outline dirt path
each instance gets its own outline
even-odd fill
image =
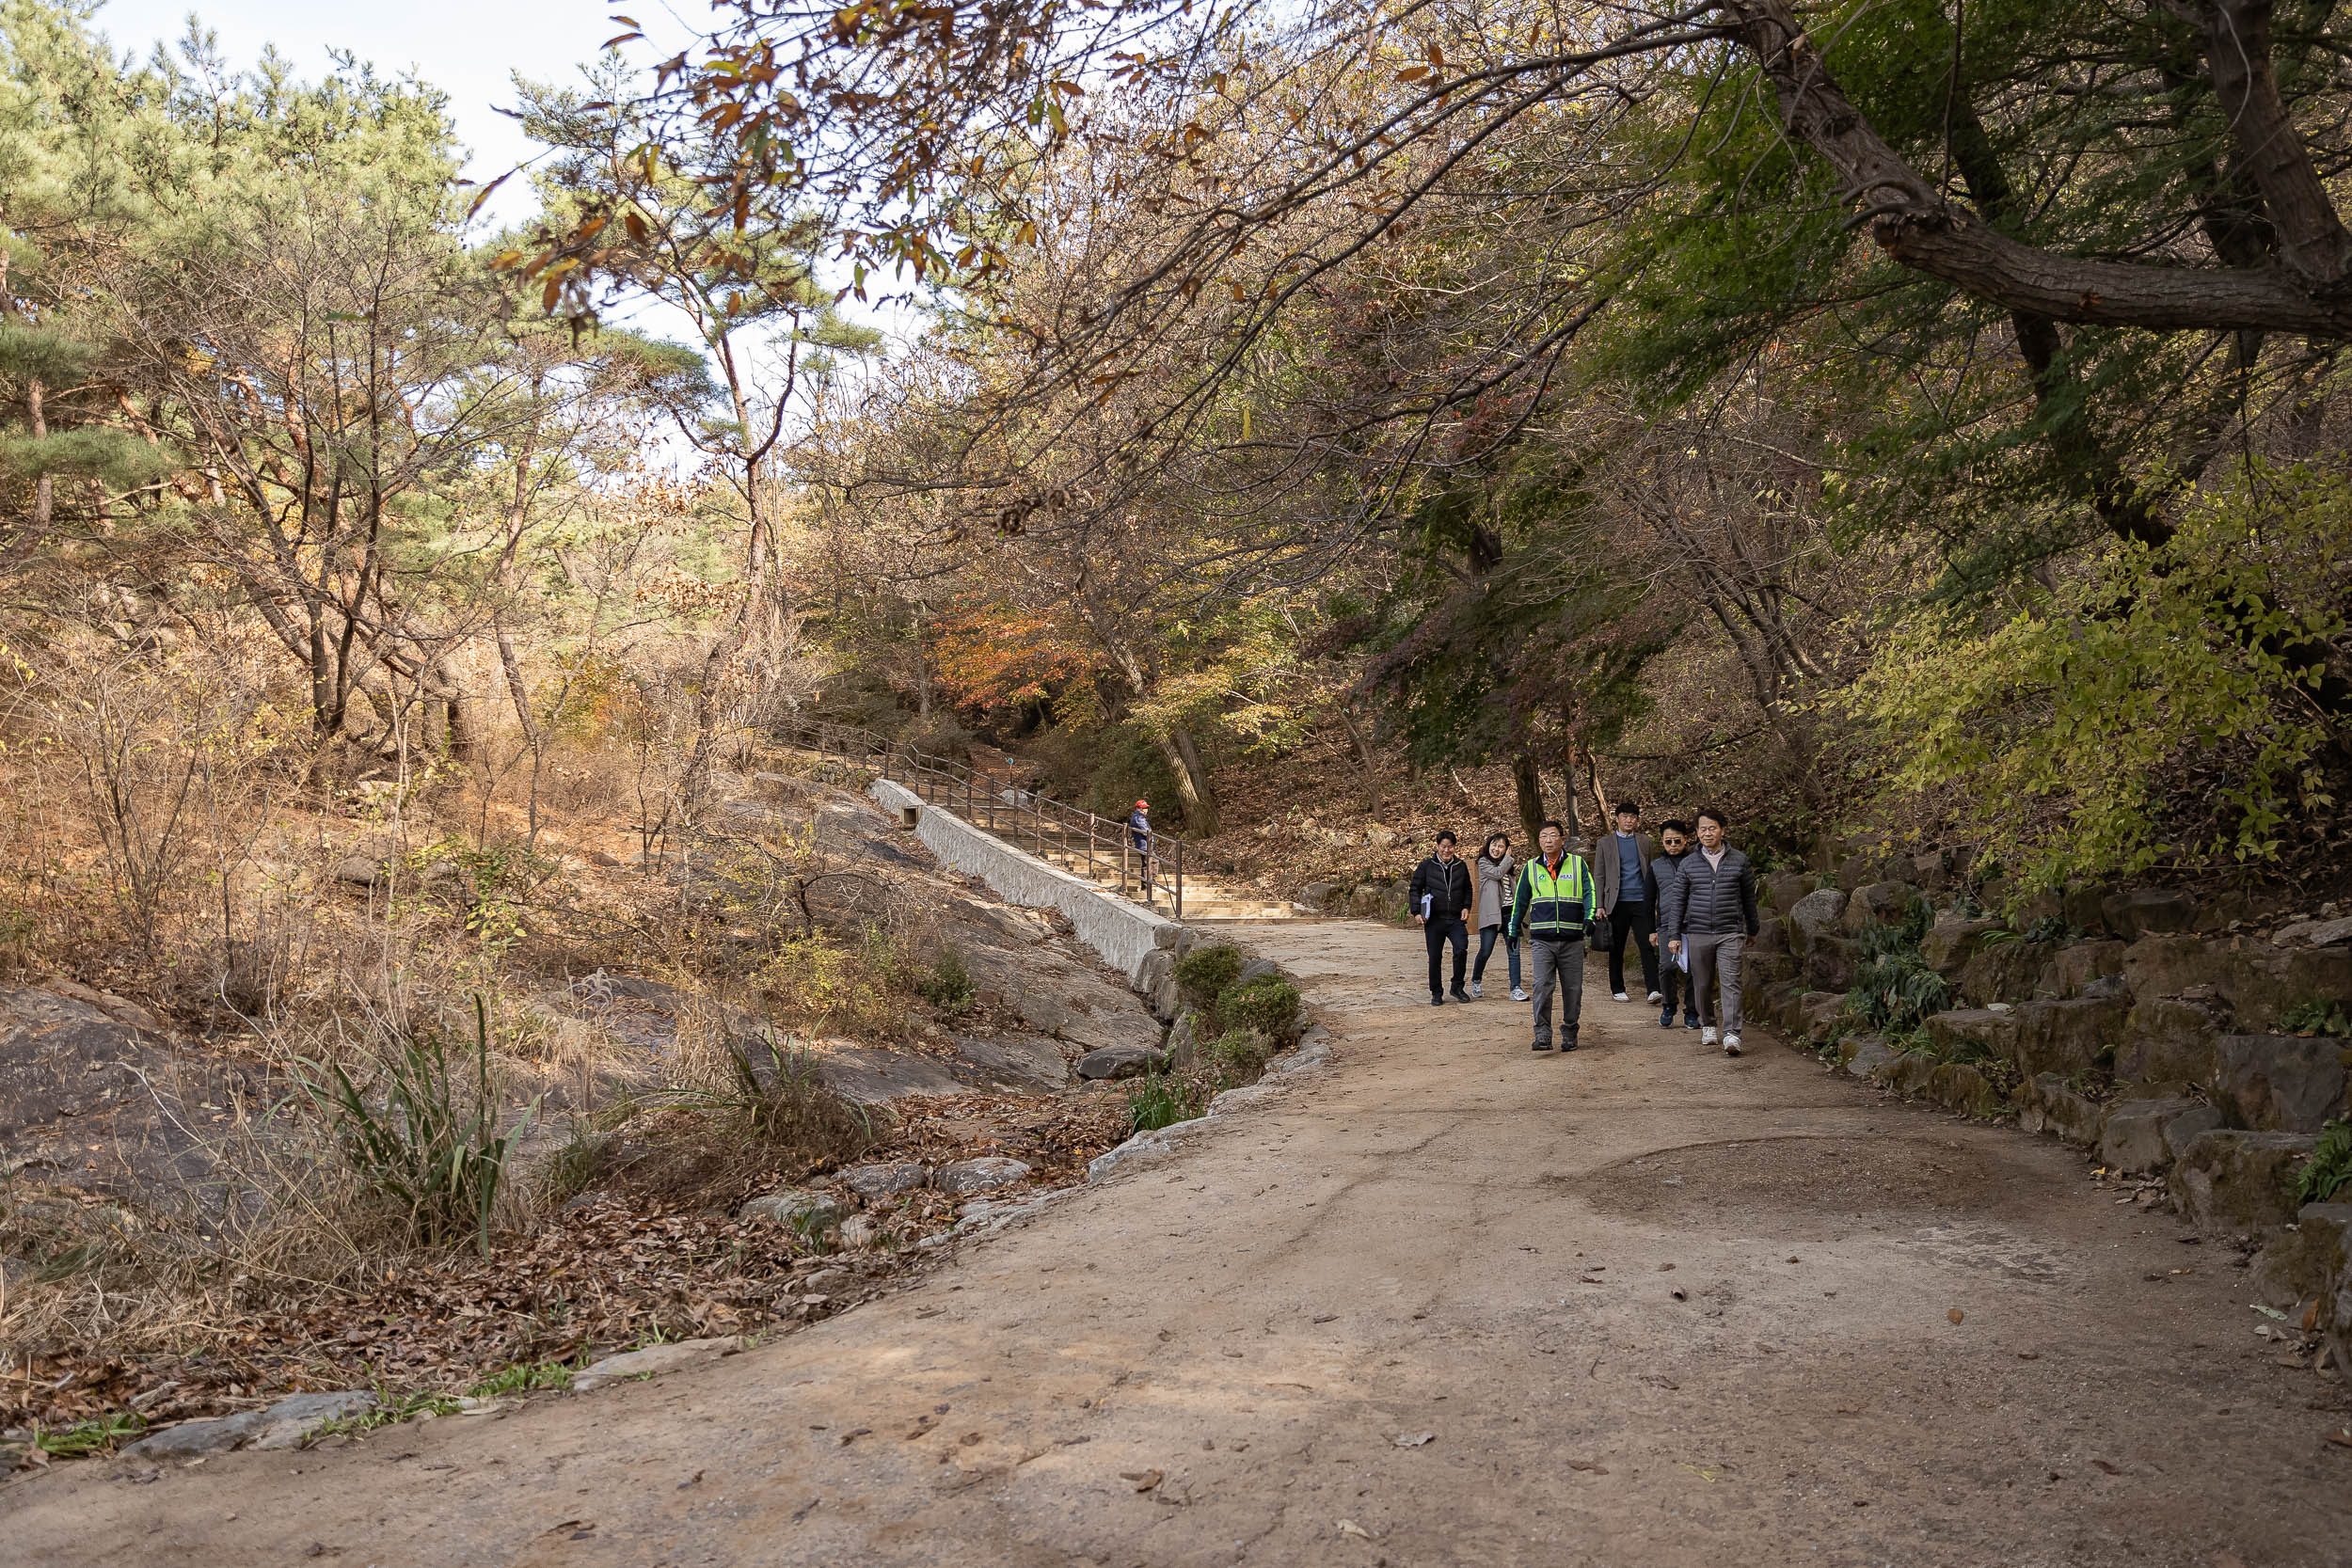
[[[1433,1011],[1418,996],[1419,938],[1365,924],[1255,927],[1248,939],[1303,975],[1335,1034],[1332,1067],[944,1266],[922,1285],[759,1351],[660,1381],[541,1402],[509,1417],[395,1428],[335,1451],[227,1455],[140,1485],[119,1465],[79,1466],[0,1496],[0,1559],[9,1563],[274,1564],[331,1556],[354,1564],[2342,1564],[2352,1536],[2352,1452],[2322,1441],[2344,1418],[2334,1387],[2273,1366],[2229,1248],[2184,1245],[2175,1221],[2118,1207],[2057,1144],[1883,1101],[1770,1041],[1729,1063],[1638,1006],[1597,1001],[1576,1055],[1532,1055],[1522,1009],[1502,999]]]

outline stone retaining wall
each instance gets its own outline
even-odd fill
[[[1077,937],[1125,975],[1137,990],[1151,990],[1147,963],[1156,952],[1176,950],[1184,928],[1175,922],[1027,853],[981,830],[953,813],[922,800],[914,791],[891,780],[876,779],[867,793],[883,809],[911,821],[917,836],[944,865],[977,877],[1008,902],[1029,908],[1054,909],[1069,919]]]

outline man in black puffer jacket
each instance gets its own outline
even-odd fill
[[[1450,994],[1458,1003],[1470,1001],[1463,989],[1469,934],[1464,917],[1473,905],[1472,880],[1468,865],[1456,854],[1456,835],[1448,830],[1437,835],[1433,855],[1422,862],[1414,873],[1407,894],[1411,914],[1423,927],[1428,958],[1428,977],[1433,1006],[1442,1006],[1446,993],[1441,990],[1441,958],[1443,946],[1450,942],[1453,948],[1453,974]]]
[[[1754,868],[1742,852],[1725,843],[1727,820],[1722,812],[1708,807],[1696,814],[1698,848],[1683,857],[1674,887],[1663,895],[1660,931],[1669,954],[1687,953],[1691,996],[1697,1006],[1702,1028],[1701,1044],[1713,1045],[1720,1041],[1726,1055],[1740,1055],[1740,966],[1746,941],[1758,932],[1759,918]],[[1720,979],[1720,1009],[1715,1000]]]

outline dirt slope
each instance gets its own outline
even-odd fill
[[[1370,925],[1323,924],[1260,928],[1248,938],[1307,978],[1337,1037],[1330,1069],[962,1257],[912,1290],[768,1348],[661,1381],[541,1402],[513,1416],[397,1428],[335,1451],[234,1454],[150,1479],[135,1465],[80,1466],[0,1495],[0,1536],[10,1562],[261,1564],[332,1556],[352,1563],[878,1564],[1495,1563],[2314,1564],[2341,1562],[2352,1523],[2352,1452],[2323,1441],[2344,1418],[2333,1386],[2271,1366],[2228,1250],[2183,1245],[2174,1221],[2115,1206],[2058,1145],[1883,1101],[1772,1044],[1733,1064],[1605,999],[1573,1057],[1532,1056],[1520,1009],[1502,1000],[1435,1012],[1417,999],[1418,940]]]

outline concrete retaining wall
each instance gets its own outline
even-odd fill
[[[1053,908],[1069,918],[1077,936],[1136,984],[1147,958],[1156,949],[1176,947],[1181,927],[1177,923],[1029,854],[979,829],[949,811],[925,802],[914,791],[893,781],[878,779],[869,786],[869,796],[885,810],[902,818],[912,812],[917,836],[944,865],[978,877],[1003,899],[1026,908]]]

